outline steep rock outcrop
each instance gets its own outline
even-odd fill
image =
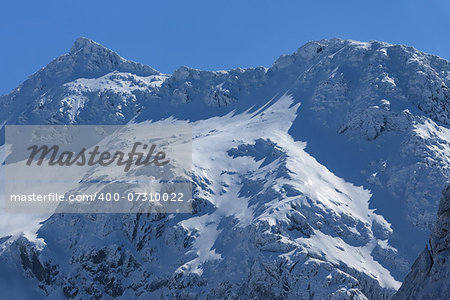
[[[450,185],[447,185],[442,194],[436,223],[430,237],[430,248],[426,247],[417,259],[412,267],[411,271],[406,277],[404,282],[398,292],[394,295],[393,299],[450,299]]]

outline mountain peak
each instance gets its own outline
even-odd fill
[[[146,76],[159,74],[160,73],[149,66],[125,59],[115,52],[90,39],[83,37],[79,37],[74,42],[69,53],[59,56],[37,72],[30,76],[15,92],[27,93],[27,91],[32,95],[36,96],[44,93],[50,88],[81,78],[97,78],[114,71],[123,72],[127,72],[142,76]]]
[[[108,49],[100,44],[92,40],[85,37],[80,37],[76,39],[71,48],[70,53],[71,54],[73,54],[77,52],[82,49],[87,48],[91,49],[93,48],[97,48],[111,51],[112,53],[113,51]]]
[[[69,53],[56,60],[59,63],[63,62],[63,67],[69,67],[71,71],[74,71],[78,77],[84,77],[89,78],[101,76],[112,71],[127,72],[145,76],[157,74],[159,73],[150,67],[145,65],[124,59],[117,53],[92,40],[85,37],[80,37],[75,40]]]

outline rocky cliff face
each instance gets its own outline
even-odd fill
[[[430,250],[427,246],[414,263],[410,272],[406,277],[404,282],[398,292],[394,295],[393,299],[450,299],[450,205],[450,184],[443,191],[439,207],[436,223],[430,237]]]

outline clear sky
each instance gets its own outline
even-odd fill
[[[0,9],[0,94],[5,94],[55,57],[68,52],[74,40],[80,36],[88,37],[119,53],[123,57],[147,64],[165,73],[171,73],[181,65],[210,70],[228,69],[237,67],[270,66],[279,55],[293,52],[307,41],[336,37],[365,41],[375,40],[412,45],[420,50],[450,59],[450,0],[340,0],[321,1],[253,0],[181,0],[137,1],[92,0],[24,1],[1,1]]]

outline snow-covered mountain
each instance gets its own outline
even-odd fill
[[[112,51],[88,39],[80,38],[74,44],[70,52],[56,59],[7,95],[0,97],[0,124],[124,124],[131,122],[189,123],[193,129],[193,158],[194,214],[54,214],[41,225],[34,224],[25,234],[3,230],[0,248],[1,290],[20,298],[63,297],[79,299],[136,298],[282,299],[327,298],[387,299],[396,291],[418,253],[422,250],[434,222],[441,189],[450,177],[450,62],[409,47],[377,42],[366,43],[337,39],[309,42],[292,55],[283,55],[268,69],[263,67],[210,72],[181,67],[171,75],[162,74],[147,66],[125,60]],[[12,216],[2,212],[2,220],[14,220]]]

